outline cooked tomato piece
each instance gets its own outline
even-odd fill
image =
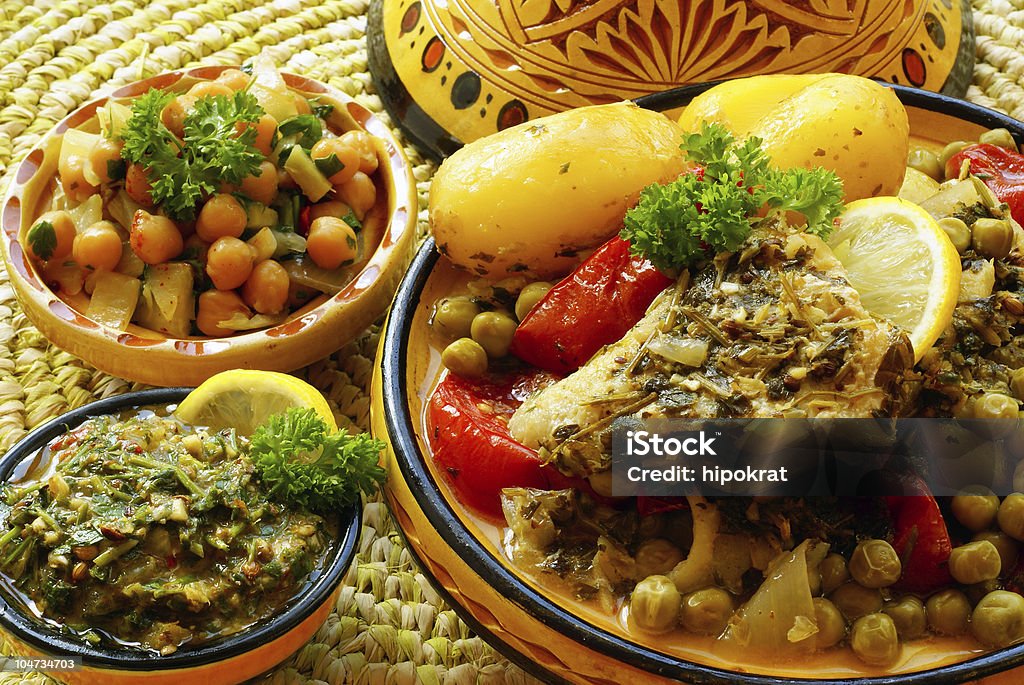
[[[923,483],[914,483],[911,491],[917,491],[917,495],[885,497],[894,525],[894,535],[893,546],[902,561],[902,575],[895,588],[911,592],[928,593],[954,582],[948,570],[948,561],[952,549],[952,545],[942,513],[937,502]]]
[[[993,144],[981,143],[967,146],[948,160],[946,166],[946,178],[956,178],[964,161],[969,160],[971,173],[981,178],[999,200],[1008,204],[1013,218],[1019,223],[1024,222],[1024,155]]]

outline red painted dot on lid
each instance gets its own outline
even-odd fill
[[[424,49],[422,55],[421,64],[423,71],[430,73],[436,70],[441,64],[443,60],[445,52],[445,44],[436,36],[430,39]]]
[[[911,48],[905,48],[902,54],[902,64],[904,73],[910,84],[916,87],[920,87],[924,85],[926,80],[926,66],[923,59],[920,54]]]
[[[417,25],[421,16],[421,6],[420,2],[414,2],[405,12],[400,23],[400,36],[412,31]]]

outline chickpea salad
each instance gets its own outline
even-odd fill
[[[97,111],[98,133],[74,128],[62,134],[58,166],[59,183],[49,209],[30,226],[22,241],[45,282],[62,298],[94,320],[124,331],[131,324],[171,337],[229,336],[278,324],[298,310],[344,288],[378,244],[384,219],[380,206],[379,155],[376,140],[330,103],[289,88],[270,62],[258,57],[249,67],[225,70],[213,81],[200,81],[181,93],[153,90],[129,102],[110,101]]]
[[[381,445],[367,436],[332,433],[312,411],[294,409],[266,420],[249,439],[230,429],[214,431],[188,425],[158,407],[91,419],[50,443],[33,461],[23,479],[6,483],[0,490],[0,580],[11,587],[32,614],[89,643],[133,647],[166,655],[238,632],[277,613],[302,590],[312,571],[321,565],[336,533],[332,515],[377,485],[384,475],[376,463]]]

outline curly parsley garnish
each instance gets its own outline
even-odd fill
[[[685,268],[706,258],[710,252],[733,251],[739,247],[752,230],[751,222],[764,206],[779,212],[793,211],[801,213],[807,220],[806,231],[824,237],[831,231],[834,219],[842,212],[842,182],[833,172],[821,168],[781,170],[770,166],[770,159],[761,146],[762,140],[754,136],[738,144],[733,135],[721,125],[704,123],[699,133],[688,135],[681,147],[697,168],[666,185],[651,185],[643,190],[638,205],[627,212],[621,236],[630,241],[632,252],[646,256],[657,267],[668,271]]]
[[[175,94],[153,89],[135,100],[121,136],[125,144],[121,154],[124,159],[144,166],[152,186],[151,196],[173,219],[186,220],[194,218],[197,205],[204,196],[217,190],[225,182],[238,185],[245,177],[258,172],[263,157],[255,147],[256,129],[248,126],[239,134],[237,125],[257,122],[264,112],[253,95],[243,90],[228,96],[222,95],[201,97],[183,122],[184,141],[179,141],[163,123],[160,115],[165,106],[175,98]]]
[[[275,499],[319,513],[331,512],[357,500],[361,491],[371,493],[384,478],[384,472],[377,462],[385,444],[365,434],[350,434],[344,431],[332,432],[312,409],[291,408],[284,414],[272,416],[255,431],[251,439],[250,454],[261,480]]]

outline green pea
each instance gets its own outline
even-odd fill
[[[998,579],[991,579],[974,584],[965,586],[962,588],[972,606],[976,606],[981,599],[991,592],[1001,589],[1000,583]]]
[[[977,541],[968,543],[953,549],[948,562],[950,573],[957,582],[969,585],[997,578],[1000,572],[1001,562],[998,551],[992,543],[987,541]]]
[[[812,601],[815,612],[815,618],[818,629],[816,636],[817,642],[817,647],[821,649],[833,646],[842,640],[846,635],[846,622],[838,608],[830,600],[820,597],[814,597]]]
[[[520,293],[515,304],[515,313],[518,320],[522,321],[536,305],[548,292],[552,287],[551,283],[543,282],[534,282],[524,287]]]
[[[840,586],[848,581],[850,577],[845,558],[838,554],[832,553],[825,557],[819,564],[819,570],[821,578],[823,592],[827,594],[830,593]]]
[[[711,587],[688,594],[683,600],[682,607],[681,621],[684,628],[690,632],[707,635],[719,635],[725,628],[733,613],[733,604],[731,596],[725,590],[715,587]]]
[[[972,143],[964,141],[955,141],[947,144],[939,154],[938,159],[940,165],[944,171],[948,162],[952,157]],[[955,178],[959,172],[959,169],[953,171],[953,175],[947,175],[947,178]]]
[[[945,635],[956,636],[965,632],[971,612],[971,606],[965,594],[959,590],[948,588],[933,595],[926,601],[926,612],[928,624],[933,632]]]
[[[884,665],[891,664],[899,656],[900,646],[896,627],[892,618],[883,613],[871,613],[856,620],[852,627],[850,640],[853,651],[864,662],[873,665]]]
[[[666,576],[654,575],[644,579],[636,585],[630,599],[630,618],[642,629],[653,632],[662,632],[670,629],[676,625],[679,616],[681,597],[673,581]]]
[[[854,580],[866,588],[877,588],[886,587],[893,584],[899,580],[902,570],[901,562],[894,548],[887,542],[883,540],[872,539],[860,542],[854,550],[849,563],[849,571]]]
[[[973,402],[973,416],[978,419],[1017,418],[1019,410],[1019,403],[1014,399],[1002,393],[987,392]]]
[[[944,231],[959,253],[965,252],[971,246],[971,230],[963,220],[955,217],[946,217],[941,219],[937,222],[940,227]]]
[[[479,313],[473,318],[471,326],[471,336],[486,352],[489,358],[496,359],[506,356],[518,323],[505,312],[497,311]]]
[[[936,154],[928,150],[921,148],[914,148],[909,151],[907,162],[907,166],[915,169],[938,181],[944,180],[943,169]]]
[[[1000,530],[1013,539],[1019,541],[1024,541],[1024,494],[1014,493],[1004,498],[1000,506],[997,516],[997,520]]]
[[[1001,531],[990,530],[977,533],[972,539],[974,541],[987,541],[994,545],[999,553],[1001,569],[1011,569],[1015,566],[1018,555],[1018,543]]]
[[[667,574],[684,558],[683,554],[676,545],[663,538],[653,538],[640,544],[635,555],[636,572],[638,576],[646,576]]]
[[[1018,148],[1017,144],[1009,130],[1005,128],[997,128],[982,133],[979,137],[979,142],[998,146],[1017,152]]]
[[[847,582],[835,590],[830,596],[831,600],[848,620],[854,620],[868,614],[881,610],[883,602],[882,596],[879,590],[865,587],[855,582]]]
[[[475,316],[480,313],[480,309],[472,299],[464,296],[456,296],[439,299],[434,305],[432,314],[429,320],[430,327],[446,343],[462,338],[470,338],[471,325]]]
[[[441,358],[442,364],[453,373],[468,378],[474,378],[482,376],[487,371],[488,361],[487,355],[483,348],[474,340],[467,338],[461,338],[451,343],[442,351]]]
[[[905,641],[915,639],[924,635],[927,628],[925,604],[916,596],[908,595],[888,604],[883,608],[883,612],[893,620],[899,637]]]
[[[1008,221],[1004,219],[980,218],[972,225],[972,244],[976,252],[983,256],[998,259],[1004,258],[1010,253],[1014,239],[1013,230]]]
[[[977,532],[988,529],[994,524],[999,507],[999,498],[990,490],[982,486],[976,486],[967,489],[952,498],[951,507],[954,515],[960,523],[973,532]]]
[[[1024,597],[1014,592],[1000,590],[996,590],[983,597],[973,611],[971,623],[971,632],[981,643],[993,648],[1006,647],[1024,638]]]

